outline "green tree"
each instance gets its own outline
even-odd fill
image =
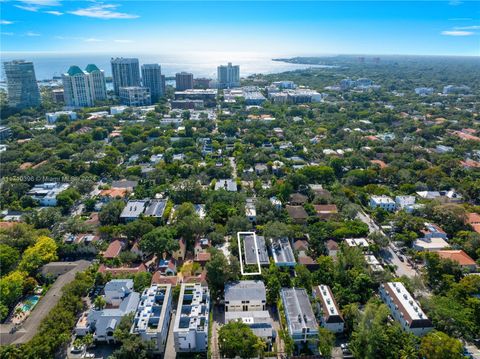
[[[151,231],[155,228],[151,223],[144,220],[136,220],[126,224],[124,228],[124,232],[128,239],[131,240],[139,239],[140,238]]]
[[[0,280],[0,299],[3,304],[7,307],[9,307],[16,303],[17,300],[22,296],[23,292],[23,287],[25,279],[27,276],[27,272],[18,271],[14,271],[3,277]]]
[[[34,245],[27,248],[25,251],[19,264],[19,268],[30,273],[34,272],[43,265],[57,259],[57,246],[56,242],[52,238],[45,236],[39,237]]]
[[[171,253],[179,249],[179,242],[174,238],[175,234],[175,231],[168,227],[158,227],[143,236],[140,242],[140,247],[144,252],[149,253],[155,253],[159,258],[165,253]]]
[[[462,351],[463,353],[463,348],[462,344],[459,340],[455,339],[440,331],[433,331],[424,336],[421,341],[420,350],[420,354],[423,358],[430,359],[459,359],[463,358]]]
[[[152,274],[148,272],[140,272],[135,275],[134,280],[134,290],[141,293],[146,288],[150,286],[151,282]]]
[[[99,213],[99,220],[102,225],[115,225],[119,223],[120,217],[122,211],[125,206],[124,202],[120,200],[111,201],[104,205]]]
[[[324,358],[330,358],[331,356],[331,352],[332,352],[335,341],[335,335],[330,331],[329,330],[322,327],[319,327],[318,336],[318,347],[319,351]]]
[[[262,340],[254,335],[253,331],[251,330],[249,326],[239,321],[232,321],[221,327],[218,332],[218,338],[219,348],[222,355],[231,358],[238,357],[243,358],[262,357],[265,346]]]
[[[17,249],[5,244],[0,244],[0,275],[4,275],[8,273],[13,269],[19,258],[19,252]]]

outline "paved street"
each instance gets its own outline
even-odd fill
[[[218,331],[224,323],[224,313],[222,307],[223,306],[213,305],[213,313],[212,334],[210,343],[211,349],[211,359],[217,359],[221,358],[218,345]]]
[[[173,330],[175,321],[176,313],[172,313],[170,322],[169,327],[168,335],[165,349],[164,358],[167,359],[172,359],[176,357],[176,353],[174,345],[174,339]]]
[[[394,245],[395,244],[390,243],[387,247],[380,252],[381,257],[386,263],[394,265],[396,268],[395,272],[398,277],[403,275],[412,278],[420,274],[410,265],[405,257],[404,261],[402,262],[397,254],[398,250]],[[378,232],[385,236],[385,233],[381,229],[367,214],[362,211],[358,211],[357,218],[363,222],[368,225],[370,233]]]
[[[85,270],[92,262],[84,260],[80,260],[73,263],[77,263],[77,267],[72,267],[72,269],[66,273],[59,276],[55,282],[50,288],[44,297],[42,297],[32,312],[25,321],[15,333],[10,333],[13,326],[12,324],[4,324],[0,325],[0,342],[2,345],[11,343],[20,344],[27,342],[34,336],[43,319],[57,303],[61,296],[63,287],[67,284],[73,281],[76,273]]]

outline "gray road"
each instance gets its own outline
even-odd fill
[[[61,296],[61,289],[67,284],[73,281],[76,273],[85,270],[92,262],[84,260],[80,260],[75,262],[77,266],[73,268],[68,272],[58,277],[54,284],[50,288],[44,297],[42,297],[32,312],[15,333],[10,333],[13,326],[12,324],[4,324],[0,325],[0,342],[2,345],[11,343],[20,344],[27,342],[34,336],[43,319],[57,303]]]
[[[176,358],[176,353],[174,345],[174,339],[173,330],[176,316],[174,312],[171,315],[167,340],[165,348],[164,359],[171,359]]]
[[[382,258],[385,262],[396,266],[396,275],[400,277],[403,275],[412,278],[420,274],[408,263],[407,258],[402,262],[397,254],[398,250],[391,242],[389,246],[382,250],[380,254]],[[358,211],[357,218],[363,222],[368,225],[370,233],[378,232],[385,236],[385,233],[381,229],[367,214],[362,211]]]

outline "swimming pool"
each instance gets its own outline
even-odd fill
[[[40,298],[38,295],[34,295],[27,297],[24,301],[24,303],[21,308],[22,308],[22,311],[25,312],[32,310],[38,302]]]

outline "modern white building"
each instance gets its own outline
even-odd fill
[[[83,336],[89,333],[93,334],[94,340],[102,342],[106,342],[110,343],[115,341],[113,334],[116,328],[124,316],[136,311],[139,301],[139,293],[132,291],[133,283],[133,279],[119,279],[108,282],[105,288],[105,300],[108,307],[101,309],[91,309],[88,314],[82,315],[76,324],[75,331],[78,336]]]
[[[287,324],[287,328],[288,332],[295,344],[307,344],[311,350],[315,352],[318,351],[316,344],[318,340],[318,325],[306,290],[297,288],[281,288],[280,295]]]
[[[225,312],[242,311],[257,311],[266,310],[266,292],[264,282],[257,280],[242,280],[244,281],[230,282],[225,284],[224,296],[225,300]]]
[[[422,310],[419,305],[401,282],[388,282],[380,285],[379,293],[381,298],[389,308],[394,319],[398,321],[404,330],[412,333],[417,336],[423,336],[433,329],[433,326],[431,322]]]
[[[131,86],[129,87],[120,87],[119,92],[120,101],[123,105],[130,106],[147,106],[151,104],[151,99],[150,92],[149,88],[145,87],[135,86]]]
[[[237,192],[237,182],[231,179],[220,179],[216,181],[215,186],[215,190],[225,190],[231,192]]]
[[[246,216],[249,221],[253,223],[256,222],[256,209],[255,202],[254,198],[248,198],[246,199],[245,212]]]
[[[51,124],[56,122],[60,116],[64,115],[68,117],[70,121],[71,120],[76,120],[77,118],[77,113],[73,111],[56,111],[58,112],[54,112],[46,113],[46,118],[47,122]]]
[[[110,107],[110,113],[111,115],[122,114],[127,108],[128,110],[128,106],[114,106]]]
[[[369,247],[369,242],[364,238],[347,238],[343,241],[345,242],[347,246],[352,247],[359,247],[365,249]]]
[[[418,87],[420,88],[415,88],[415,93],[418,95],[422,95],[424,96],[433,94],[434,90],[433,88],[429,87]]]
[[[320,320],[321,326],[329,330],[334,333],[342,333],[344,330],[344,321],[334,297],[332,292],[328,285],[318,285],[313,288],[313,295],[317,298],[320,312]]]
[[[377,273],[385,271],[383,267],[377,258],[372,254],[365,254],[364,257],[365,260],[370,269],[373,273]]]
[[[168,329],[171,316],[171,303],[172,299],[171,288],[171,284],[154,284],[150,287],[145,289],[142,294],[139,303],[130,332],[139,335],[145,341],[153,341],[156,353],[162,353],[164,352],[168,334]]]
[[[52,183],[46,183],[35,185],[28,193],[34,200],[38,201],[41,206],[57,206],[57,196],[63,191],[69,188],[70,184],[64,183],[50,182]]]
[[[394,211],[396,207],[395,201],[391,198],[387,196],[383,195],[381,196],[371,196],[369,204],[372,209],[381,208],[387,211]]]
[[[272,247],[272,252],[275,264],[278,266],[294,267],[296,264],[296,262],[292,247],[288,238],[284,237],[285,238],[272,238],[270,239]]]
[[[407,195],[405,196],[396,196],[395,199],[395,204],[397,209],[400,210],[404,210],[408,213],[410,213],[414,210],[415,206],[416,198],[415,196]]]
[[[177,311],[173,330],[175,350],[177,353],[182,352],[203,352],[207,351],[208,345],[208,330],[209,322],[210,296],[208,287],[203,286],[199,283],[182,283],[178,303]]]

